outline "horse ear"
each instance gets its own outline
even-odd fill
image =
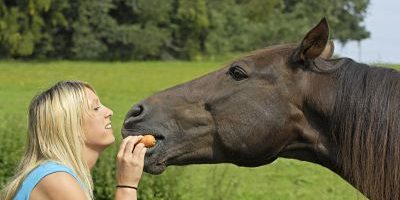
[[[329,53],[325,54],[322,54],[325,48],[325,47],[331,45],[327,45],[329,38],[329,27],[326,18],[323,18],[314,28],[310,30],[304,38],[301,43],[297,48],[292,58],[296,61],[303,61],[303,62],[307,61],[312,60],[320,56],[324,56],[330,57]],[[328,47],[328,52],[330,51]]]
[[[326,45],[325,48],[321,54],[320,57],[324,59],[329,59],[333,56],[334,50],[334,45],[333,41],[329,41]]]

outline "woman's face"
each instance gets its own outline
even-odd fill
[[[89,103],[90,108],[89,115],[84,118],[84,130],[86,139],[84,144],[89,148],[95,150],[100,151],[104,149],[108,146],[114,143],[115,139],[113,133],[111,125],[111,117],[113,114],[112,110],[101,104],[100,100],[94,92],[88,88],[85,89]]]

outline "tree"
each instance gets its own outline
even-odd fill
[[[25,58],[78,59],[95,59],[120,60],[139,59],[143,60],[154,59],[199,59],[204,55],[215,55],[233,52],[239,52],[252,50],[274,44],[288,42],[297,42],[308,29],[315,24],[323,17],[327,17],[332,29],[332,38],[344,43],[353,40],[360,41],[369,37],[369,32],[362,26],[370,0],[338,0],[333,2],[328,0],[223,0],[218,1],[208,0],[105,0],[101,1],[91,0],[0,0],[0,57]]]
[[[331,37],[343,43],[353,40],[357,40],[357,41],[365,39],[369,37],[369,33],[362,24],[366,14],[369,3],[369,0],[339,0],[335,1],[323,0],[318,1],[310,0],[284,0],[282,6],[283,12],[283,18],[288,21],[292,21],[291,24],[295,27],[290,32],[297,31],[295,30],[304,32],[310,26],[323,17],[327,17],[332,31]]]
[[[171,19],[170,15],[172,11],[172,0],[138,0],[134,1],[120,0],[116,0],[116,7],[111,12],[111,16],[116,20],[118,25],[111,32],[106,40],[107,44],[112,51],[108,52],[112,59],[158,59],[169,58],[171,57],[167,51],[166,46],[171,37]]]
[[[177,0],[174,3],[175,7],[173,12],[172,21],[173,24],[172,29],[172,39],[169,45],[176,47],[171,49],[172,53],[179,58],[188,59],[192,59],[200,56],[205,50],[205,42],[209,25],[209,21],[208,17],[206,4],[205,0]]]
[[[40,13],[48,10],[50,6],[50,0],[26,0],[12,1],[0,0],[0,51],[2,55],[28,56],[32,54],[36,43],[41,40],[41,28],[45,25],[40,15]]]

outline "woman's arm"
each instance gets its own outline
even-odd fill
[[[123,140],[120,146],[117,156],[117,185],[122,186],[129,186],[127,187],[117,187],[115,194],[115,199],[118,200],[133,199],[137,199],[137,190],[129,187],[137,188],[143,172],[144,159],[145,155],[146,149],[142,143],[138,143],[143,136],[129,136]]]

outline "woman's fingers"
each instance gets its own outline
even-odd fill
[[[141,150],[138,158],[139,158],[141,162],[139,163],[141,163],[141,167],[143,168],[144,162],[145,154],[147,150],[146,146],[145,148],[144,148]]]
[[[145,154],[147,150],[147,148],[143,148],[141,152],[140,153],[140,158],[144,160]]]
[[[120,145],[120,147],[117,154],[117,158],[118,158],[120,159],[123,155],[123,153],[125,149],[127,143],[130,137],[131,137],[133,136],[129,136],[124,139],[122,141]]]
[[[123,152],[123,156],[131,156],[133,152],[133,148],[134,149],[136,144],[139,142],[142,137],[143,136],[129,136],[123,140],[126,140],[127,138],[127,141],[124,148]]]
[[[138,143],[135,147],[132,153],[132,156],[134,160],[136,160],[140,158],[141,151],[145,148],[145,145],[142,143]]]

